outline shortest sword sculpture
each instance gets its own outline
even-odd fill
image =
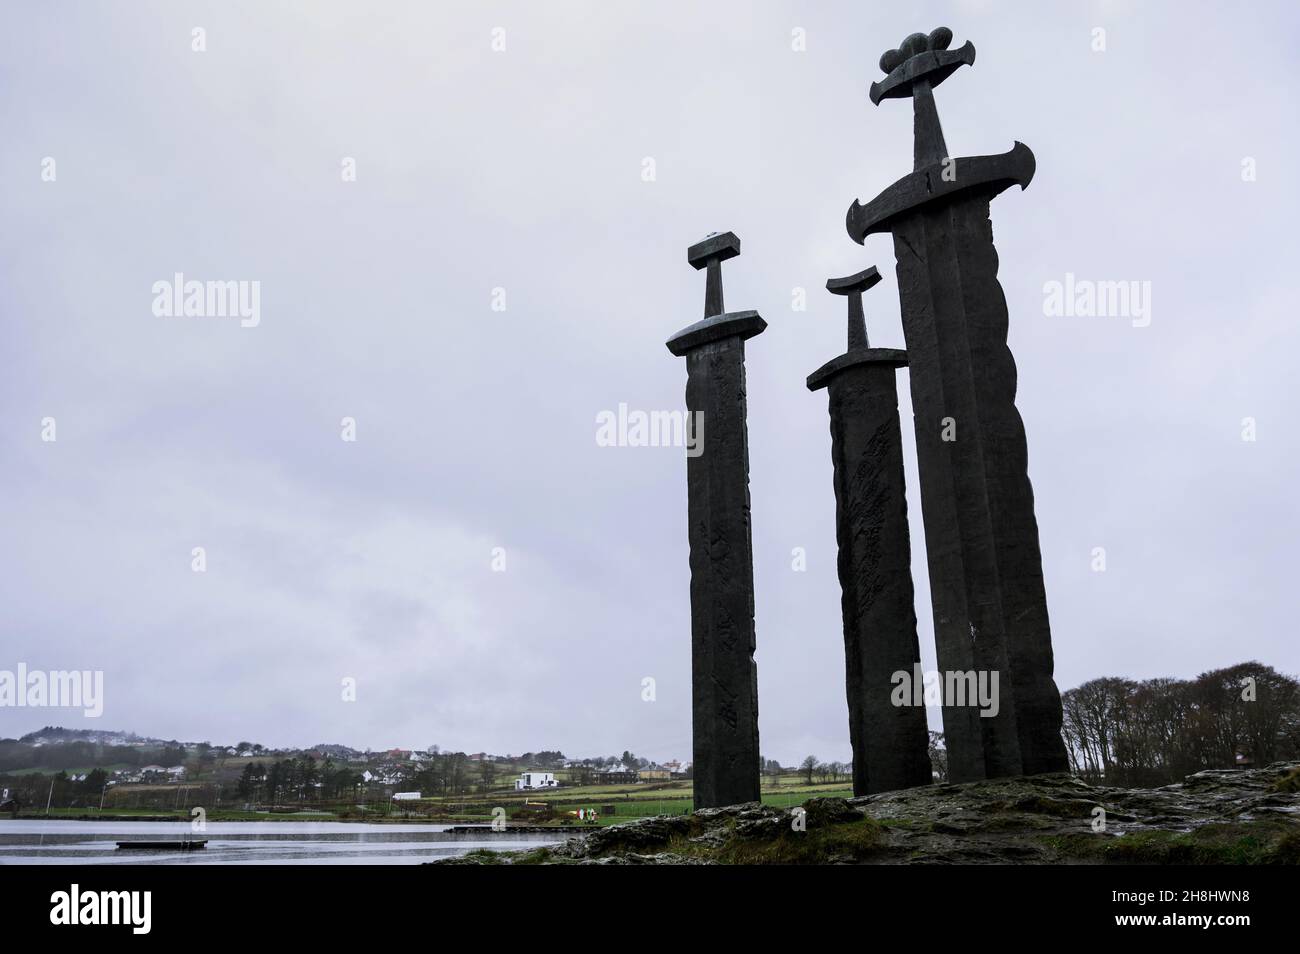
[[[881,280],[875,267],[848,277],[827,281],[827,290],[848,297],[847,351],[808,377],[809,390],[828,389],[834,473],[839,578],[841,589],[854,795],[858,796],[926,784],[931,781],[926,713],[910,691],[895,699],[896,673],[906,673],[905,687],[916,680],[919,662],[896,376],[896,369],[908,364],[905,351],[869,347],[861,295]]]
[[[762,332],[767,325],[756,311],[724,312],[721,262],[740,254],[740,239],[732,232],[710,235],[687,250],[690,265],[707,270],[704,318],[668,339],[668,350],[687,361],[686,405],[697,453],[688,456],[687,469],[691,584],[694,807],[698,810],[760,800],[760,767],[752,557],[745,385],[745,340]]]

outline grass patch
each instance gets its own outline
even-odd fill
[[[717,844],[696,842],[687,837],[677,836],[670,840],[665,850],[670,853],[707,860],[722,864],[745,865],[799,865],[862,861],[879,852],[884,846],[884,826],[872,820],[864,819],[816,827],[800,832],[783,825],[777,837],[746,837],[736,834],[734,824],[729,825],[724,838]]]
[[[1269,791],[1277,793],[1300,793],[1300,767],[1297,767],[1285,775],[1278,779],[1269,786]]]
[[[1158,831],[1136,832],[1117,837],[1098,834],[1072,834],[1045,839],[1049,845],[1068,857],[1120,864],[1189,865],[1217,865],[1300,864],[1300,825],[1286,822],[1261,821],[1207,825],[1188,833]]]

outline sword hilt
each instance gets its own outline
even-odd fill
[[[740,254],[740,239],[731,231],[723,233],[712,233],[703,240],[691,246],[688,250],[688,261],[696,270],[707,268],[704,314],[705,319],[725,312],[721,271],[721,262]]]
[[[887,77],[871,85],[870,98],[877,105],[884,99],[911,95],[914,103],[915,165],[918,169],[947,157],[947,150],[932,91],[960,66],[973,64],[976,50],[969,41],[957,50],[947,50],[952,38],[952,30],[941,26],[928,35],[917,33],[909,35],[897,48],[888,50],[882,55],[879,66]]]
[[[826,285],[827,290],[834,294],[848,297],[847,351],[869,348],[862,297],[864,292],[879,282],[881,277],[876,267],[872,267],[850,276],[827,280]]]

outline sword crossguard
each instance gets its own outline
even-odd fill
[[[826,289],[833,294],[848,297],[847,351],[869,348],[862,297],[864,292],[879,282],[881,277],[876,267],[872,266],[865,270],[847,277],[830,279],[826,282]]]
[[[672,354],[684,357],[694,350],[719,341],[735,338],[742,342],[761,333],[766,327],[766,323],[757,312],[752,310],[728,313],[724,310],[721,274],[721,262],[740,255],[740,240],[733,232],[713,233],[688,248],[688,261],[696,270],[707,269],[704,318],[676,333],[665,343]]]
[[[740,241],[733,231],[711,234],[688,249],[688,263],[698,270],[707,268],[704,317],[707,318],[725,313],[721,272],[721,262],[740,255]]]

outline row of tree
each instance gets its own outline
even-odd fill
[[[1072,771],[1090,781],[1130,787],[1170,784],[1204,769],[1224,769],[1300,759],[1300,681],[1254,661],[1204,673],[1192,680],[1160,678],[1143,681],[1114,677],[1095,679],[1062,694],[1064,737]],[[837,781],[849,772],[849,766],[822,762],[810,755],[798,767],[807,783]],[[942,732],[929,732],[929,754],[935,780],[947,781],[947,761]]]
[[[300,759],[293,758],[272,762],[269,767],[260,762],[246,764],[237,784],[237,792],[242,801],[273,804],[286,801],[304,802],[344,798],[356,793],[363,780],[362,774],[346,766],[338,767],[329,757],[320,764],[312,755]]]
[[[814,755],[809,755],[799,765],[799,773],[804,776],[805,783],[811,785],[816,781],[820,783],[830,783],[839,781],[851,775],[851,766],[841,762],[822,762]]]
[[[49,805],[53,807],[98,807],[105,794],[108,776],[103,770],[96,768],[79,781],[75,780],[62,770],[51,775],[33,773],[16,776],[4,776],[2,787],[8,790],[13,798],[26,808]]]
[[[427,761],[406,767],[403,775],[402,786],[410,790],[417,790],[426,795],[462,795],[477,791],[483,792],[490,788],[496,779],[498,768],[495,762],[488,759],[472,760],[463,752],[445,753],[432,753]]]
[[[1173,783],[1199,770],[1232,768],[1245,764],[1263,765],[1280,760],[1300,759],[1300,682],[1255,661],[1207,672],[1192,680],[1162,678],[1140,681],[1111,677],[1093,680],[1062,694],[1064,717],[1063,731],[1073,771],[1089,780],[1124,786],[1147,786]]]

